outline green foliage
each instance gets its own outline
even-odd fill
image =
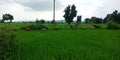
[[[99,24],[103,23],[103,22],[102,18],[94,17],[90,17],[92,18],[87,18],[85,19],[85,23],[92,23]]]
[[[24,30],[29,27],[31,31],[32,30],[42,30],[43,29],[48,30],[49,28],[45,26],[46,25],[39,23],[41,24],[38,23],[34,23],[36,24],[30,24],[26,26],[20,27],[21,30]]]
[[[1,18],[0,23],[4,23],[4,20],[2,19]]]
[[[91,17],[91,23],[101,24],[102,22],[102,18],[95,17]]]
[[[20,27],[20,30],[25,30],[26,27]]]
[[[44,19],[38,20],[37,18],[36,23],[44,24],[45,22],[45,20]]]
[[[108,21],[110,22],[107,22],[107,29],[120,29],[120,25],[117,23],[112,21]]]
[[[14,34],[12,33],[14,32],[9,31],[8,27],[4,26],[0,27],[0,60],[9,60],[11,56],[12,56],[14,52],[16,53],[18,53],[14,51],[17,51],[17,45],[18,41],[16,40],[18,40],[16,35]]]
[[[54,19],[53,21],[52,19],[51,24],[55,24],[56,23]]]
[[[97,24],[93,24],[92,26],[96,28],[101,28],[101,25]]]
[[[90,19],[88,18],[86,18],[85,21],[85,23],[90,23]]]
[[[3,21],[8,20],[10,20],[11,23],[14,18],[11,14],[3,14],[2,19],[3,17]]]
[[[120,24],[120,11],[119,13],[116,9],[115,11],[112,12],[114,13],[108,14],[107,15],[104,20],[104,23],[106,23],[111,20],[115,22]]]
[[[81,23],[81,17],[83,16],[77,16],[77,21],[76,21],[78,24]]]
[[[92,30],[78,30],[74,31],[70,29],[66,29],[68,30],[59,30],[57,31],[51,30],[43,32],[44,31],[30,31],[29,33],[24,31],[19,31],[17,32],[18,36],[22,37],[19,44],[20,45],[19,54],[19,58],[16,57],[12,60],[16,59],[14,60],[119,60],[120,54],[119,55],[120,50],[119,45],[120,47],[120,39],[119,41],[120,31],[118,30],[104,30],[100,29]],[[64,27],[63,24],[62,26]]]
[[[57,27],[62,29],[57,31],[53,30],[42,31],[36,30],[32,30],[28,32],[20,30],[15,32],[20,38],[18,45],[19,45],[19,50],[17,55],[19,55],[17,58],[15,52],[14,54],[14,58],[13,56],[11,60],[119,60],[120,54],[120,47],[119,49],[120,43],[120,37],[119,39],[120,34],[120,30],[115,30],[99,29],[91,30],[90,28],[91,24],[80,24],[78,30],[73,30],[69,29],[69,25],[65,24],[57,24]],[[32,24],[12,24],[12,26],[14,26],[16,28],[28,25],[28,26]],[[51,28],[53,27],[49,24],[46,24],[44,25],[48,27]],[[80,29],[80,27],[83,27],[83,30]],[[85,31],[84,29],[85,27]]]
[[[66,23],[71,24],[72,21],[73,23],[73,18],[76,17],[77,14],[76,7],[75,5],[70,6],[69,4],[68,8],[67,6],[64,11],[65,13],[63,17],[65,18]]]
[[[28,26],[30,29],[35,30],[41,30],[42,28],[49,29],[42,24],[30,24],[32,25]]]

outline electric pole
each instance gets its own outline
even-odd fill
[[[53,4],[54,2],[53,7],[53,19],[55,22],[55,0],[53,0]]]

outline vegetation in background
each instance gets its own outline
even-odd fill
[[[77,28],[81,22],[81,20],[82,16],[77,16],[77,20],[75,25],[74,28],[74,29],[78,29]]]
[[[48,30],[49,29],[42,24],[32,24],[28,26],[31,30],[42,30],[43,28]]]
[[[46,23],[44,19],[38,20],[37,18],[35,22],[36,23],[45,24]]]
[[[87,18],[85,19],[85,23],[90,24],[99,24],[103,23],[103,19],[102,18],[94,17],[90,17],[92,18]]]
[[[104,20],[104,23],[108,23],[107,22],[112,20],[112,21],[120,24],[120,11],[119,13],[116,9],[113,13],[109,14],[108,13]]]
[[[65,13],[63,17],[65,18],[66,24],[67,22],[70,26],[71,22],[73,22],[74,16],[75,18],[77,14],[76,7],[75,5],[70,6],[69,4],[68,8],[67,6],[64,11]]]
[[[112,21],[112,20],[108,22],[107,23],[107,29],[120,29],[120,25],[117,23]]]
[[[37,19],[35,22],[29,23],[19,23],[21,24],[14,23],[10,24],[12,23],[8,24],[16,29],[23,29],[25,30],[27,27],[27,31],[30,31],[28,32],[21,30],[15,31],[14,32],[15,34],[14,33],[13,35],[13,29],[6,27],[8,26],[3,26],[5,24],[0,24],[2,27],[0,27],[0,60],[10,60],[8,59],[15,60],[120,60],[120,47],[119,49],[120,43],[120,30],[107,30],[110,29],[120,29],[120,24],[119,26],[120,20],[120,14],[116,9],[112,14],[108,14],[105,19],[104,19],[97,17],[86,18],[85,21],[86,24],[80,24],[81,22],[82,16],[78,16],[77,15],[77,13],[76,6],[74,5],[70,6],[69,4],[69,6],[65,8],[64,12],[65,12],[64,16],[65,20],[67,24],[59,24],[57,24],[54,18],[51,22],[53,25],[54,23],[54,29],[53,31],[53,27],[50,25],[52,24],[45,24],[45,20],[42,19],[40,20]],[[4,13],[3,18],[0,22],[4,22],[9,20],[12,22],[13,18],[14,19],[12,15],[10,14],[5,14]],[[73,19],[77,16],[77,21],[76,22],[72,24],[73,20]],[[17,42],[17,38],[16,35],[15,35],[16,33],[20,38],[19,42]],[[76,29],[77,28],[75,31],[68,28],[69,26],[72,28],[72,29]],[[106,24],[101,24],[103,23],[108,23]],[[66,25],[69,24],[69,25],[70,26]],[[54,31],[55,30],[57,30],[58,31]],[[45,30],[43,31],[40,30]]]
[[[11,23],[14,18],[13,15],[9,14],[3,14],[2,19],[1,23],[2,21],[4,24],[5,20],[7,21],[10,20]]]
[[[79,24],[81,23],[82,16],[77,16],[77,20],[76,23]]]
[[[90,24],[91,23],[91,19],[90,18],[86,18],[85,21],[85,23]]]
[[[53,20],[52,19],[51,24],[56,24],[56,22],[57,21]]]

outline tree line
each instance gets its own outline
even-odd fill
[[[107,23],[108,21],[112,21],[120,24],[120,11],[119,13],[116,9],[115,11],[112,12],[114,13],[108,14],[107,14],[105,18],[101,18],[97,17],[94,16],[90,18],[86,18],[84,21],[84,23],[91,24],[96,24]],[[71,24],[72,23],[74,18],[77,17],[76,26],[80,24],[81,22],[82,16],[80,15],[77,16],[77,12],[76,7],[73,3],[73,5],[69,5],[65,8],[64,12],[65,14],[63,16],[67,24],[68,23],[70,26]],[[3,14],[2,19],[1,18],[0,22],[3,23],[6,21],[9,22],[7,21],[12,22],[13,19],[14,21],[14,19],[13,15],[9,14]],[[44,22],[42,23],[46,22],[42,20],[41,22]],[[38,20],[35,22],[40,22]],[[52,21],[51,23],[54,22],[56,21]]]
[[[88,23],[89,24],[93,23],[97,24],[106,23],[109,21],[112,21],[120,24],[120,11],[119,13],[117,10],[113,11],[113,13],[109,14],[106,14],[108,15],[104,18],[102,18],[96,17],[94,16],[90,18],[87,18],[83,21],[86,21],[83,23]],[[73,21],[74,17],[76,17],[77,16],[77,20],[76,23],[79,23],[77,22],[81,23],[81,20],[82,16],[81,15],[79,16],[78,17],[77,14],[76,6],[74,5],[70,6],[69,4],[65,9],[64,11],[65,13],[63,17],[65,18],[66,23],[68,23],[70,25]]]

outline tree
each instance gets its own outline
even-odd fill
[[[40,19],[36,19],[36,23],[40,23],[43,24],[45,23],[45,20],[44,19],[38,20]]]
[[[107,16],[105,17],[103,22],[106,23],[111,20],[112,15],[111,14],[107,14]]]
[[[67,22],[70,26],[71,22],[73,22],[73,18],[76,17],[77,14],[76,7],[75,5],[70,6],[69,4],[68,7],[66,7],[64,11],[65,13],[63,17],[65,18],[66,24]]]
[[[75,25],[74,28],[74,29],[78,29],[77,28],[81,22],[81,16],[77,16],[77,20]]]
[[[39,23],[39,19],[37,18],[35,22],[38,23]]]
[[[11,23],[14,18],[13,15],[9,14],[3,14],[2,19],[3,17],[3,21],[8,20],[6,21],[10,20]]]
[[[118,12],[116,9],[112,14],[111,20],[114,20],[112,21],[117,22],[118,20],[118,16],[117,18]]]
[[[96,19],[95,23],[99,24],[103,23],[103,19],[101,18],[96,18]]]
[[[113,13],[109,14],[107,14],[107,15],[104,19],[104,23],[108,23],[107,22],[112,20],[112,21],[120,24],[120,11],[119,13],[117,10],[113,11]]]
[[[52,19],[51,24],[55,24],[56,23],[54,19],[53,21]]]
[[[103,23],[103,19],[101,18],[95,17],[91,17],[91,19],[87,18],[85,19],[85,23],[94,23],[99,24]]]
[[[39,21],[43,24],[46,22],[44,21],[46,20],[42,19]]]
[[[2,19],[1,18],[0,23],[4,23],[4,20]]]
[[[88,18],[86,18],[85,21],[85,23],[90,23],[90,19]]]
[[[103,21],[103,19],[101,18],[95,17],[91,17],[91,23],[101,24]]]
[[[118,22],[120,25],[120,13],[119,11],[117,18],[118,16]]]
[[[77,24],[81,23],[81,17],[83,16],[77,16],[77,22],[76,20]]]
[[[91,23],[95,23],[96,19],[96,17],[91,17]]]

